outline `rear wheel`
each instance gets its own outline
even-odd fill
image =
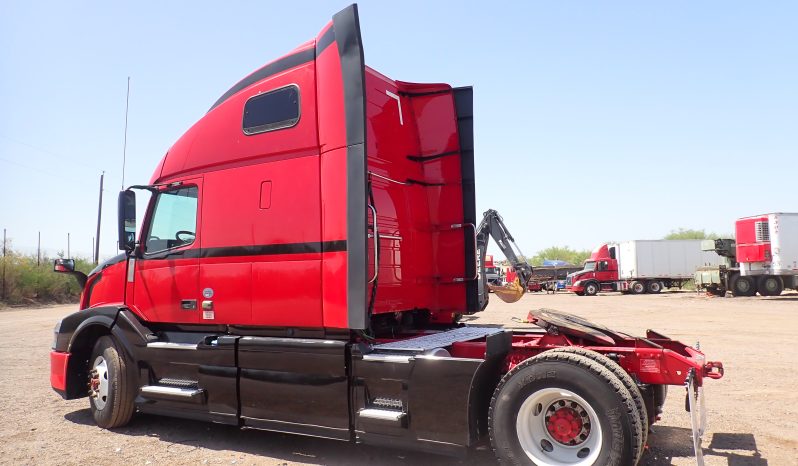
[[[633,281],[630,285],[630,290],[632,294],[643,294],[646,290],[645,284],[643,282],[637,281]]]
[[[594,282],[589,282],[585,285],[584,290],[584,294],[587,296],[594,296],[598,293],[599,289],[599,287],[598,283]]]
[[[647,290],[649,293],[656,294],[661,292],[662,288],[662,283],[658,281],[651,281],[647,283]]]
[[[627,465],[636,463],[641,446],[642,429],[637,409],[630,393],[612,372],[598,363],[582,355],[553,352],[546,352],[521,363],[503,377],[493,395],[489,412],[489,429],[492,447],[500,460],[510,464],[583,465]]]
[[[89,377],[89,398],[92,415],[98,426],[106,429],[122,426],[128,423],[134,412],[135,385],[129,371],[130,366],[112,338],[108,336],[103,336],[97,340],[89,361],[91,365]]]
[[[751,277],[736,275],[732,280],[731,286],[733,294],[736,296],[754,296],[756,293],[756,289],[754,281]]]
[[[784,288],[783,282],[781,277],[775,276],[764,276],[759,278],[758,285],[758,290],[761,296],[777,296],[781,294]]]
[[[549,353],[553,353],[557,352],[561,353],[576,354],[587,358],[603,366],[615,375],[629,392],[637,408],[642,430],[641,443],[641,447],[645,447],[649,428],[649,416],[647,410],[645,401],[638,386],[629,374],[616,362],[603,354],[580,347],[572,346],[574,347],[563,347],[548,351]],[[643,448],[640,448],[638,454],[642,454]]]

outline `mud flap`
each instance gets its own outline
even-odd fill
[[[693,445],[697,466],[704,466],[703,452],[702,447],[702,437],[704,433],[706,425],[706,408],[703,387],[696,385],[695,369],[691,369],[685,383],[687,390],[686,399],[691,419],[691,425]]]

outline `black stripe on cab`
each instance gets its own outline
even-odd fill
[[[178,250],[166,251],[149,255],[145,254],[141,259],[146,260],[171,259],[180,259],[222,257],[299,254],[347,251],[347,240],[336,240],[334,241],[277,244],[242,246],[234,246]]]

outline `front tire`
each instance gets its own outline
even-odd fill
[[[599,287],[598,283],[594,282],[590,282],[585,285],[584,290],[584,294],[587,296],[594,296],[598,293],[599,289]]]
[[[97,340],[90,359],[89,384],[89,397],[92,416],[99,427],[108,429],[122,426],[128,423],[134,412],[135,386],[130,371],[131,366],[111,336],[103,336]]]
[[[502,462],[515,465],[527,464],[570,465],[585,466],[595,464],[619,466],[635,464],[641,449],[642,429],[638,411],[630,394],[616,376],[603,366],[581,355],[555,352],[547,352],[522,362],[504,376],[494,392],[489,411],[489,428],[491,443],[496,454]]]

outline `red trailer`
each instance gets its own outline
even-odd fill
[[[702,352],[649,330],[645,338],[634,338],[564,314],[541,310],[529,318],[542,328],[517,330],[460,324],[460,316],[484,310],[488,295],[478,285],[489,230],[499,216],[487,216],[478,228],[475,208],[472,88],[395,81],[365,66],[357,8],[353,5],[336,14],[314,39],[252,73],[227,91],[167,152],[147,185],[133,186],[119,194],[119,237],[122,254],[100,265],[86,277],[79,310],[57,323],[51,355],[51,385],[65,400],[88,396],[93,418],[103,429],[124,426],[137,411],[339,440],[460,455],[488,435],[499,459],[516,464],[635,464],[641,457],[650,425],[658,419],[667,385],[688,386],[688,400],[699,402],[703,381],[723,375],[720,363],[708,362]],[[136,191],[151,193],[140,231],[136,227]],[[60,260],[55,269],[74,274],[74,262]]]

